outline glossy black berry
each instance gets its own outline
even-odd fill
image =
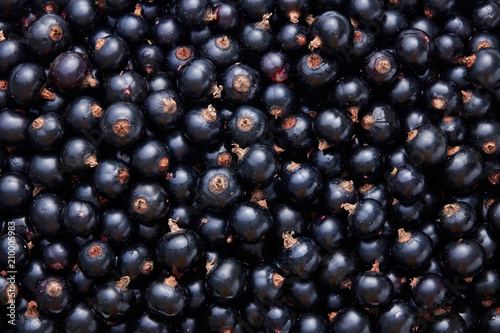
[[[442,276],[434,273],[427,273],[412,280],[412,298],[415,304],[420,308],[427,310],[432,310],[441,306],[445,305],[447,300],[450,296],[450,291],[445,282]]]
[[[253,101],[260,89],[260,75],[255,69],[245,64],[241,64],[237,63],[226,69],[222,75],[222,79],[221,83],[223,87],[223,91],[222,95],[231,103],[240,104],[245,104]]]
[[[124,276],[119,281],[100,284],[93,289],[91,297],[91,305],[97,316],[109,323],[115,323],[122,320],[134,310],[136,299],[133,291],[129,289],[130,277]]]
[[[94,65],[98,68],[104,71],[114,71],[123,68],[128,60],[129,52],[129,48],[126,42],[120,37],[114,35],[110,35],[105,37],[97,39],[92,47],[91,58]]]
[[[7,173],[0,175],[0,210],[5,211],[14,212],[22,210],[28,207],[31,202],[33,188],[30,182],[24,175],[17,173]]]
[[[320,263],[319,247],[315,241],[308,237],[302,236],[303,237],[294,238],[292,233],[283,233],[284,244],[280,254],[280,263],[285,271],[302,277],[306,277],[315,272]]]
[[[92,240],[84,244],[78,254],[78,265],[81,271],[87,276],[91,278],[100,277],[106,275],[113,268],[115,260],[113,249],[109,244],[98,240]]]
[[[338,65],[336,59],[327,56],[318,52],[315,52],[306,54],[299,58],[296,67],[297,74],[305,87],[311,90],[317,89],[328,84],[333,82],[336,77],[338,69]]]
[[[172,198],[180,202],[188,202],[192,199],[195,194],[195,189],[198,177],[195,171],[190,167],[179,164],[172,167],[168,172],[165,177],[166,182],[165,183],[167,192],[172,196]]]
[[[176,280],[174,276],[170,276],[170,277],[151,283],[146,292],[146,297],[148,310],[164,318],[170,318],[179,316],[183,311],[188,301],[187,299],[188,295],[184,287]]]
[[[343,208],[349,212],[348,221],[348,228],[356,237],[365,238],[373,236],[382,231],[383,226],[386,221],[387,216],[383,205],[378,201],[371,199],[363,199],[354,204],[354,205],[346,203],[341,205],[341,208]]]
[[[66,170],[72,173],[77,173],[81,174],[89,171],[98,165],[97,154],[97,149],[95,145],[88,140],[82,137],[74,137],[68,140],[67,140],[62,149],[60,156],[61,163],[62,163]]]
[[[476,226],[476,221],[477,219],[476,214],[473,208],[470,204],[463,202],[457,202],[444,205],[440,211],[437,224],[439,228],[448,234],[458,237],[462,237],[472,231]]]
[[[460,192],[465,192],[470,190],[481,180],[483,169],[483,165],[481,155],[474,148],[464,145],[463,146],[451,147],[448,150],[446,159],[442,167],[442,181],[445,187]]]
[[[338,312],[334,312],[332,315],[332,320],[330,324],[330,327],[332,331],[340,333],[345,333],[355,331],[364,332],[362,331],[371,332],[371,328],[372,324],[369,317],[365,310],[359,309],[355,307],[347,307]]]
[[[369,307],[376,307],[385,304],[392,298],[393,286],[390,279],[378,270],[378,261],[376,261],[371,271],[363,272],[356,275],[352,282],[351,289],[355,301],[362,306]]]
[[[392,257],[396,264],[402,268],[408,270],[412,270],[420,268],[429,262],[433,254],[433,246],[431,238],[428,235],[421,231],[411,231],[407,232],[402,228],[398,230],[398,237],[395,241],[392,247]]]
[[[124,193],[124,192],[128,187],[128,183],[130,176],[130,168],[124,163],[117,159],[106,159],[101,161],[94,171],[92,179],[94,188],[98,193],[106,198],[113,199]]]
[[[192,46],[188,45],[179,45],[169,50],[166,54],[166,66],[171,74],[176,75],[181,69],[185,65],[189,62],[197,57],[197,53],[196,49]]]
[[[265,88],[262,94],[262,100],[264,105],[264,109],[267,114],[275,118],[291,113],[293,111],[294,107],[295,96],[293,90],[286,85],[281,83],[276,84],[271,84]]]
[[[183,114],[183,106],[178,94],[175,91],[167,89],[160,89],[149,94],[143,104],[146,118],[150,123],[159,129],[169,128],[179,122]]]
[[[177,80],[177,84],[180,91],[187,96],[193,98],[201,98],[210,94],[217,94],[216,77],[217,73],[215,65],[209,59],[195,59],[182,66],[179,72]]]
[[[341,178],[331,178],[324,186],[322,192],[322,200],[326,207],[331,213],[336,215],[344,213],[344,209],[342,206],[345,204],[355,204],[358,200],[358,194],[356,190],[352,181]]]
[[[399,200],[404,201],[410,201],[420,197],[423,193],[426,187],[425,174],[417,167],[410,164],[404,164],[394,169],[388,177],[388,187],[394,197]]]
[[[432,59],[434,51],[434,44],[428,34],[421,30],[413,29],[408,29],[400,33],[396,41],[396,53],[401,64],[409,69],[413,69],[418,71],[424,68],[427,68]]]
[[[65,130],[64,119],[56,113],[45,113],[45,114],[37,118],[33,121],[28,129],[28,136],[31,143],[37,148],[43,150],[51,150],[58,147],[65,135]]]
[[[104,112],[100,120],[99,125],[105,140],[116,147],[123,147],[131,144],[135,142],[143,135],[145,124],[144,116],[141,110],[134,104],[122,102],[118,102],[110,105]]]
[[[26,106],[41,98],[54,99],[54,94],[45,88],[47,81],[47,76],[42,67],[35,63],[25,62],[26,63],[21,63],[12,69],[8,81],[8,86],[7,91],[11,99],[17,104],[22,106]]]
[[[62,17],[56,14],[49,13],[45,14],[28,26],[26,33],[26,37],[28,44],[32,50],[37,56],[50,60],[56,55],[61,53],[67,50],[71,44],[72,40],[71,28],[68,22]]]
[[[277,120],[277,122],[270,125],[271,128],[276,136],[278,146],[292,155],[301,155],[310,151],[316,143],[316,141],[313,136],[313,118],[305,113],[299,112]]]
[[[231,226],[232,234],[237,237],[242,241],[247,242],[256,242],[262,240],[269,233],[273,226],[273,221],[268,211],[256,203],[248,201],[239,204],[234,207],[229,216],[229,225]]]
[[[74,304],[67,314],[64,319],[64,329],[67,330],[86,330],[90,333],[96,333],[102,329],[102,325],[92,310],[91,307],[82,302]]]
[[[331,108],[333,109],[326,109],[316,116],[313,121],[313,130],[317,137],[323,139],[329,144],[335,146],[346,142],[351,138],[353,127],[352,121],[348,118],[346,114],[337,109]]]
[[[182,273],[194,267],[200,259],[203,251],[202,242],[198,234],[191,230],[179,228],[174,220],[169,220],[169,224],[170,232],[161,237],[156,246],[156,259],[160,264],[174,273],[178,272]]]
[[[262,139],[266,133],[268,128],[268,121],[264,113],[260,109],[253,107],[244,105],[236,108],[229,118],[227,119],[225,127],[228,134],[234,143],[239,145],[242,147],[246,147],[249,145]]]
[[[148,86],[145,78],[135,71],[131,70],[127,70],[111,76],[106,80],[105,85],[104,99],[108,103],[122,102],[137,103],[143,102],[146,98],[148,93]]]
[[[274,42],[274,36],[271,31],[271,27],[270,20],[272,13],[267,13],[261,16],[261,21],[253,23],[248,23],[243,26],[240,31],[238,35],[238,39],[243,49],[251,53],[256,54],[261,54],[270,50]]]
[[[237,299],[243,292],[246,285],[247,273],[242,263],[235,259],[229,258],[219,260],[215,259],[215,263],[207,263],[207,277],[206,284],[208,293],[217,300],[225,302]]]
[[[199,107],[192,109],[186,113],[183,120],[184,132],[188,138],[198,144],[210,144],[216,142],[221,134],[223,125],[221,117],[214,106],[210,104],[206,107]]]
[[[138,145],[132,154],[131,165],[135,173],[145,178],[158,178],[165,175],[170,165],[170,154],[165,144],[158,140],[150,139],[142,142]]]
[[[163,16],[156,17],[152,24],[151,34],[155,43],[157,45],[166,49],[170,48],[178,42],[182,38],[185,33],[181,24],[176,17],[165,15]]]
[[[127,42],[131,44],[136,44],[140,42],[148,36],[149,30],[149,25],[146,19],[142,15],[142,5],[136,5],[135,11],[129,14],[125,14],[119,17],[115,24],[115,31],[116,35],[121,37]]]
[[[383,169],[384,163],[385,163],[383,154],[381,149],[373,146],[366,145],[356,149],[352,152],[347,164],[350,168],[349,173],[354,179],[364,182],[372,182],[378,179]]]
[[[397,74],[398,68],[395,57],[392,53],[386,50],[372,52],[372,53],[367,56],[364,62],[364,72],[367,79],[370,82],[381,85],[384,84],[390,84],[395,78]]]
[[[68,310],[71,304],[71,300],[70,298],[71,294],[68,283],[60,277],[53,276],[49,276],[39,281],[34,291],[35,299],[38,305],[38,307],[43,313],[50,314],[58,314]]]
[[[201,50],[201,54],[206,58],[212,62],[219,68],[224,68],[236,62],[240,59],[241,55],[241,48],[238,42],[229,35],[219,35],[211,38],[204,43]]]
[[[27,308],[24,312],[19,315],[18,323],[18,331],[27,333],[30,332],[46,332],[50,333],[55,332],[54,322],[39,312],[37,303],[34,301],[30,301]]]
[[[227,206],[231,206],[237,202],[242,194],[242,190],[236,176],[230,168],[220,166],[222,167],[213,167],[209,168],[200,176],[200,180],[198,184],[198,198],[201,204],[209,208],[219,210]]]
[[[285,173],[281,177],[284,191],[289,195],[290,199],[296,202],[309,202],[315,198],[320,193],[322,186],[322,175],[316,168],[309,164],[300,164],[292,162],[287,168]]]
[[[459,104],[458,95],[456,88],[452,83],[444,81],[435,81],[426,87],[424,91],[424,101],[426,105],[430,110],[436,114],[441,115],[448,114],[454,112]]]
[[[151,181],[145,181],[136,184],[131,190],[128,201],[128,208],[129,212],[133,217],[146,224],[151,224],[165,216],[168,207],[166,202],[167,196],[166,192],[158,183]]]
[[[459,239],[459,240],[448,243],[443,249],[441,253],[441,260],[446,271],[453,276],[457,276],[461,278],[472,277],[481,271],[485,264],[485,252],[480,243],[472,239]]]
[[[314,39],[309,45],[309,49],[322,48],[328,52],[337,53],[348,50],[351,48],[353,41],[354,30],[347,18],[340,13],[335,11],[327,11],[318,16],[311,27],[314,34]]]

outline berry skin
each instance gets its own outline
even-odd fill
[[[354,205],[350,204],[342,204],[341,207],[349,211],[348,222],[348,228],[357,238],[365,238],[373,236],[382,231],[383,226],[386,220],[386,213],[381,203],[372,199],[362,199]]]
[[[238,162],[238,172],[240,177],[246,182],[250,182],[255,185],[260,186],[266,185],[270,183],[278,173],[279,160],[276,152],[274,148],[266,144],[256,143],[244,149],[238,148],[232,149],[242,156]]]
[[[335,332],[344,333],[355,331],[361,332],[365,331],[367,332],[371,332],[371,322],[369,318],[367,313],[363,310],[353,307],[346,307],[337,313],[335,312],[331,313],[332,320],[330,324],[331,330]]]
[[[213,167],[209,168],[200,176],[200,180],[198,184],[198,198],[201,204],[211,209],[220,210],[225,207],[230,206],[238,202],[239,198],[242,194],[242,190],[236,176],[230,168],[220,166],[218,167]]]
[[[350,49],[354,33],[353,28],[347,18],[338,12],[334,11],[327,11],[316,18],[311,28],[315,36],[312,43],[308,44],[310,49],[321,47],[321,48],[333,53],[339,53]]]
[[[149,139],[142,142],[137,145],[135,150],[132,154],[131,160],[131,164],[135,174],[142,176],[144,178],[159,178],[165,175],[170,165],[171,157],[165,144],[158,140]]]
[[[86,236],[90,235],[99,223],[99,216],[97,212],[97,208],[91,203],[83,200],[74,200],[67,203],[62,212],[63,224],[68,232],[73,235]]]
[[[15,302],[16,328],[10,326],[10,318],[0,319],[0,332],[140,332],[283,333],[364,332],[500,332],[500,275],[498,265],[500,226],[500,36],[500,0],[181,0],[171,2],[148,0],[1,0],[0,5],[0,305]],[[18,281],[11,284],[10,271],[19,272]]]
[[[97,151],[97,147],[90,141],[82,137],[74,137],[66,141],[61,151],[60,160],[65,169],[66,170],[72,173],[79,174],[83,174],[98,166]]]
[[[134,292],[128,289],[128,286],[130,282],[130,277],[126,276],[120,279],[119,281],[106,283],[96,286],[92,292],[92,297],[91,306],[98,317],[103,318],[106,322],[115,323],[124,319],[130,312],[134,310],[136,300]]]
[[[54,322],[39,312],[37,303],[34,301],[30,301],[26,310],[19,316],[18,323],[18,332],[45,332],[50,333],[55,332]]]
[[[450,274],[463,278],[468,277],[472,277],[481,271],[485,264],[485,252],[480,243],[472,239],[459,239],[459,240],[448,243],[444,248],[441,254],[441,259],[444,267],[448,272]]]
[[[245,147],[262,139],[268,130],[268,120],[264,113],[258,108],[247,106],[240,106],[234,110],[225,123],[225,128],[229,136],[234,143],[239,145]]]
[[[442,177],[441,179],[445,187],[458,192],[465,192],[470,190],[481,180],[483,169],[483,162],[480,153],[471,147],[464,145],[463,146],[451,147],[448,150],[446,159],[442,166]]]
[[[38,307],[43,313],[50,314],[58,314],[68,310],[70,303],[70,290],[68,284],[61,278],[55,276],[51,277],[50,276],[40,280],[34,291],[35,297],[35,301],[39,304]]]
[[[407,232],[402,228],[398,230],[398,237],[392,247],[392,256],[398,266],[406,270],[414,270],[422,267],[429,262],[433,253],[433,246],[431,238],[428,235],[421,231],[413,231]]]
[[[32,103],[39,98],[55,99],[54,94],[48,90],[44,88],[47,82],[47,77],[45,72],[42,67],[34,63],[24,62],[26,63],[21,63],[12,69],[8,81],[7,91],[10,97],[13,101],[15,103],[22,106],[26,106]]]
[[[309,276],[315,272],[320,263],[319,248],[315,241],[310,238],[304,236],[302,237],[294,238],[292,233],[283,233],[284,244],[280,254],[280,262],[284,270],[296,275],[303,277]]]
[[[431,61],[434,51],[434,44],[428,34],[421,30],[413,29],[407,29],[400,33],[396,41],[396,53],[402,65],[411,69],[417,70],[426,69]]]
[[[419,168],[409,164],[404,164],[394,169],[388,178],[388,187],[394,197],[399,200],[404,201],[411,201],[419,197],[423,194],[426,187],[425,175]]]
[[[255,69],[245,64],[234,64],[225,70],[222,76],[223,97],[224,95],[230,103],[239,104],[247,104],[252,101],[253,101],[260,89],[260,75]]]
[[[282,179],[284,191],[290,196],[290,199],[296,202],[309,202],[315,198],[320,193],[322,185],[322,177],[320,172],[314,167],[308,164],[298,164],[293,162],[287,169],[286,173],[281,177]]]
[[[200,236],[192,230],[179,228],[174,220],[169,220],[168,224],[170,228],[170,232],[166,234],[158,240],[156,247],[156,257],[158,262],[166,268],[170,270],[174,273],[177,272],[182,273],[194,267],[200,259],[202,254],[202,242]]]
[[[86,88],[90,86],[95,86],[97,83],[91,73],[91,65],[89,59],[80,53],[71,51],[69,51],[59,55],[51,64],[49,75],[49,79],[56,87],[59,91],[66,94],[73,93],[82,88]]]
[[[139,103],[144,101],[147,96],[148,90],[147,82],[141,75],[134,71],[127,70],[111,76],[105,81],[105,88],[104,99],[108,104],[119,102]]]
[[[384,84],[390,84],[396,77],[398,68],[395,57],[388,51],[382,50],[384,51],[376,51],[367,56],[364,69],[365,75],[370,82],[381,85]]]
[[[448,146],[447,143],[447,139],[443,131],[436,126],[431,124],[423,124],[412,131],[408,133],[408,138],[405,145],[405,150],[408,158],[413,165],[424,167],[431,167],[439,165],[445,161]]]
[[[439,221],[437,224],[439,228],[448,234],[458,237],[462,237],[472,231],[476,226],[476,221],[477,219],[476,214],[472,206],[465,202],[457,202],[455,203],[451,203],[443,206],[439,214]]]
[[[354,183],[345,179],[339,178],[331,178],[325,185],[323,189],[323,201],[327,208],[331,213],[336,215],[340,214],[344,212],[344,208],[342,206],[345,204],[355,204],[358,200],[358,194],[354,186]]]
[[[114,253],[112,247],[108,244],[104,242],[96,240],[91,240],[83,245],[78,254],[78,266],[85,275],[91,278],[106,276],[114,265]]]
[[[50,60],[56,55],[67,50],[71,44],[72,36],[69,23],[61,16],[56,14],[48,13],[43,15],[27,27],[26,35],[28,44],[32,50],[37,56]]]
[[[33,190],[32,186],[26,177],[18,173],[7,173],[0,175],[0,209],[4,211],[19,211],[28,207],[31,201],[32,191]]]
[[[99,163],[99,165],[94,169],[93,176],[93,187],[98,193],[106,198],[111,199],[117,198],[119,196],[127,189],[130,176],[130,169],[125,163],[117,159],[105,159]]]
[[[241,57],[241,48],[238,42],[232,37],[228,35],[219,35],[211,38],[203,44],[201,51],[202,55],[213,63],[219,68],[225,68],[229,66],[238,61]]]
[[[195,108],[187,112],[183,121],[185,134],[189,139],[198,144],[208,145],[217,141],[221,135],[223,124],[221,117],[215,108],[211,104],[206,107]]]
[[[217,73],[215,65],[210,61],[206,59],[195,59],[182,66],[178,75],[177,84],[181,93],[193,98],[201,98],[210,94],[216,85],[216,77]]]
[[[313,129],[318,138],[321,138],[331,145],[335,146],[347,142],[351,138],[352,132],[352,123],[344,113],[337,109],[326,109],[314,118],[313,123]]]
[[[187,302],[187,293],[184,287],[176,280],[174,276],[169,277],[152,283],[146,291],[146,297],[148,310],[164,318],[170,318],[179,316],[182,313]]]
[[[110,35],[105,37],[97,39],[92,47],[91,58],[94,65],[102,71],[114,71],[124,67],[129,57],[129,48],[126,42],[121,37],[113,35]]]
[[[214,263],[207,263],[207,277],[206,282],[207,292],[216,299],[223,302],[228,302],[237,299],[243,292],[246,285],[247,273],[241,262],[231,258],[228,258],[217,261],[217,258]]]
[[[448,297],[450,292],[442,277],[434,273],[427,273],[412,280],[412,296],[413,300],[418,307],[427,310],[432,310],[444,305]]]
[[[264,238],[270,231],[273,226],[273,221],[268,211],[256,203],[247,201],[238,204],[234,207],[229,216],[229,224],[232,230],[232,234],[237,237],[243,242],[254,243],[264,239]]]
[[[65,134],[65,130],[64,119],[56,113],[49,112],[37,118],[33,121],[28,129],[28,136],[31,143],[37,148],[43,150],[53,150],[59,146],[64,138]]]
[[[105,140],[116,147],[124,147],[135,142],[143,135],[145,128],[145,120],[142,112],[133,104],[122,102],[118,102],[110,105],[104,112],[100,120],[99,126]]]
[[[376,261],[374,267],[371,271],[359,273],[353,280],[351,288],[355,301],[362,306],[374,307],[382,305],[386,303],[391,299],[393,291],[393,286],[390,280],[385,274],[378,271],[378,261]]]
[[[142,223],[151,225],[166,215],[167,207],[166,198],[167,200],[167,193],[158,183],[150,181],[147,181],[138,183],[131,189],[128,202],[128,209],[133,218],[138,219]]]

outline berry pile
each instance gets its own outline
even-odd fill
[[[0,11],[0,332],[135,333],[211,332],[215,333],[500,332],[500,101],[500,1],[494,0],[92,0],[1,0]]]

